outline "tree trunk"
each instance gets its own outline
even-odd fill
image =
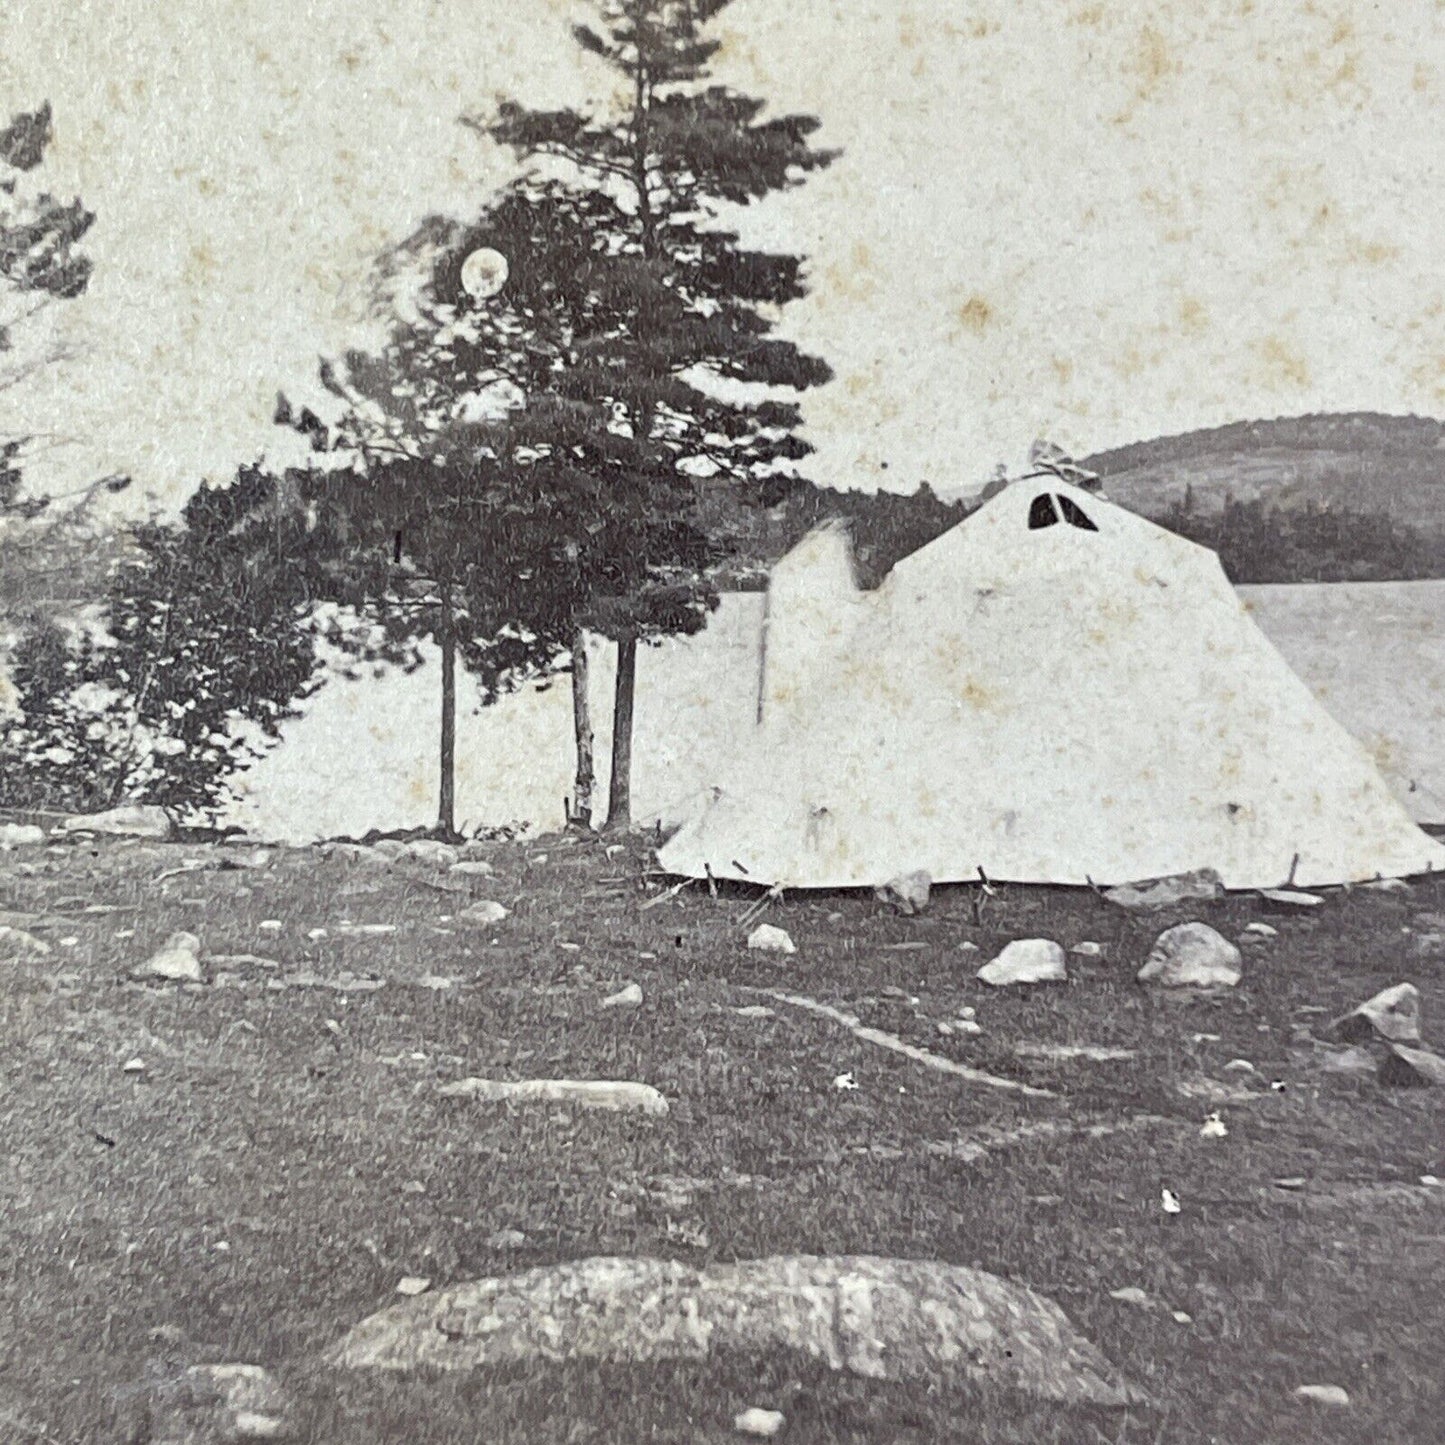
[[[440,781],[437,831],[445,838],[455,837],[456,644],[449,585],[441,586],[440,616],[438,630],[442,666],[441,679]]]
[[[620,634],[617,643],[617,659],[608,812],[606,826],[609,831],[627,830],[631,825],[630,779],[632,756],[634,707],[638,640],[635,632],[629,629]]]
[[[590,829],[592,825],[592,808],[595,777],[593,738],[589,690],[590,668],[585,631],[579,627],[573,635],[571,672],[576,765],[573,796],[568,805],[568,826]]]

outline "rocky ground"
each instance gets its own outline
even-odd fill
[[[1409,1069],[1379,1078],[1387,1047],[1372,1028],[1338,1042],[1329,1022],[1389,984],[1417,986],[1426,1043],[1445,1044],[1445,879],[1329,893],[1321,904],[1248,896],[1129,908],[1082,890],[936,889],[921,913],[863,895],[802,896],[771,902],[648,877],[646,852],[555,838],[521,844],[276,850],[78,836],[0,850],[0,1121],[7,1157],[0,1183],[0,1438],[22,1442],[169,1442],[280,1438],[315,1442],[728,1441],[776,1430],[787,1441],[1411,1441],[1438,1440],[1445,1372],[1445,1091]],[[1147,1404],[1075,1404],[945,1370],[901,1341],[885,1369],[833,1369],[802,1333],[760,1352],[738,1328],[699,1358],[499,1358],[476,1345],[472,1281],[520,1272],[603,1256],[674,1261],[681,1281],[730,1279],[733,1264],[810,1254],[940,1262],[995,1274],[1060,1305],[1089,1360],[1106,1360]],[[362,1321],[450,1330],[452,1301],[467,1368],[370,1369],[345,1344]],[[646,1086],[610,1109],[578,1097],[502,1098],[527,1080],[615,1081]],[[1013,950],[993,977],[1035,973],[1043,982],[980,982],[978,968],[1027,938],[1053,943]],[[1178,967],[1213,969],[1211,988],[1170,987],[1156,976]],[[1168,928],[1204,924],[1156,954],[1153,985],[1135,978]],[[746,946],[763,925],[784,931],[795,952]]]

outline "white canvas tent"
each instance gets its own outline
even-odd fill
[[[916,868],[941,881],[977,879],[1104,885],[1210,867],[1232,888],[1317,886],[1445,868],[1445,848],[1417,829],[1364,750],[1329,715],[1252,622],[1214,554],[1053,476],[1017,481],[962,524],[898,564],[876,592],[840,596],[839,537],[810,538],[778,568],[783,584],[770,599],[758,723],[659,855],[668,872],[800,887],[871,886]],[[832,600],[827,616],[797,603],[810,595]]]

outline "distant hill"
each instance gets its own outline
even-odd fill
[[[1445,423],[1427,418],[1366,413],[1351,413],[1244,422],[1126,445],[1082,460],[1101,475],[1109,499],[1158,520],[1187,500],[1195,513],[1220,509],[1229,498],[1239,503],[1259,501],[1282,511],[1312,507],[1382,515],[1416,533],[1428,543],[1445,546]]]

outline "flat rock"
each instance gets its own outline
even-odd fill
[[[875,895],[879,900],[887,903],[900,913],[909,916],[922,912],[928,905],[932,883],[931,875],[923,870],[915,870],[896,876],[875,890]]]
[[[768,924],[761,924],[748,936],[747,945],[748,949],[792,954],[796,953],[796,946],[788,933],[782,928]]]
[[[1381,1083],[1396,1087],[1445,1086],[1445,1058],[1429,1050],[1395,1043],[1388,1046],[1389,1050],[1380,1066],[1378,1076]]]
[[[495,869],[491,863],[483,860],[475,859],[462,859],[454,864],[447,870],[450,876],[489,878],[495,876]]]
[[[51,951],[50,945],[24,929],[8,925],[0,925],[0,960],[13,961],[25,958],[35,958],[47,956]]]
[[[1008,985],[1066,981],[1067,977],[1064,949],[1058,943],[1051,940],[1035,938],[1011,941],[995,958],[978,970],[976,975],[980,981],[996,987]]]
[[[155,979],[178,982],[202,982],[205,976],[199,959],[200,941],[195,935],[178,931],[169,938],[163,948],[133,971],[133,977],[140,979]]]
[[[82,832],[163,840],[171,836],[172,828],[171,819],[162,807],[145,804],[130,804],[92,814],[71,815],[61,822],[61,829],[66,832]]]
[[[451,869],[460,862],[460,854],[456,847],[436,840],[418,839],[406,844],[401,856],[408,861],[419,863],[429,867]]]
[[[1120,1062],[1132,1060],[1137,1056],[1133,1049],[1087,1045],[1066,1045],[1020,1041],[1013,1045],[1014,1054],[1022,1058],[1054,1062]]]
[[[1104,956],[1105,949],[1102,944],[1094,941],[1085,940],[1075,944],[1069,949],[1069,953],[1080,957],[1097,958]]]
[[[1384,989],[1333,1022],[1329,1027],[1335,1038],[1348,1042],[1360,1042],[1376,1036],[1395,1043],[1418,1043],[1421,1038],[1421,1003],[1418,989],[1406,981]]]
[[[1156,941],[1147,960],[1137,975],[1139,982],[1163,986],[1232,987],[1240,981],[1242,955],[1237,947],[1211,927],[1199,922],[1189,922],[1167,929]]]
[[[469,926],[490,926],[504,921],[509,915],[509,910],[498,902],[490,900],[482,900],[469,906],[456,915],[456,921]]]
[[[45,832],[37,826],[6,823],[0,825],[0,849],[7,849],[32,846],[43,844],[45,840]]]
[[[1206,868],[1185,873],[1120,885],[1105,891],[1104,898],[1119,906],[1136,911],[1155,911],[1189,901],[1211,901],[1223,897],[1225,891],[1221,876],[1216,870]]]
[[[663,1116],[668,1113],[668,1102],[653,1086],[629,1081],[581,1080],[539,1080],[505,1081],[469,1077],[440,1088],[438,1092],[442,1097],[465,1098],[486,1102],[561,1103],[585,1108]]]
[[[1351,1403],[1349,1395],[1342,1387],[1328,1384],[1309,1384],[1298,1386],[1293,1392],[1295,1397],[1301,1401],[1333,1408],[1348,1408]]]
[[[783,1256],[696,1269],[668,1260],[602,1257],[490,1278],[390,1307],[358,1324],[326,1354],[328,1363],[343,1368],[397,1371],[473,1369],[500,1363],[588,1359],[635,1363],[704,1359],[713,1354],[765,1356],[789,1349],[861,1377],[939,1383],[991,1381],[1055,1403],[1118,1407],[1144,1400],[1093,1344],[1079,1335],[1058,1305],[1031,1290],[977,1270],[934,1261],[854,1256],[831,1257]]]
[[[1320,895],[1293,889],[1280,888],[1260,890],[1260,896],[1268,901],[1282,906],[1308,908],[1320,907],[1325,900]]]

